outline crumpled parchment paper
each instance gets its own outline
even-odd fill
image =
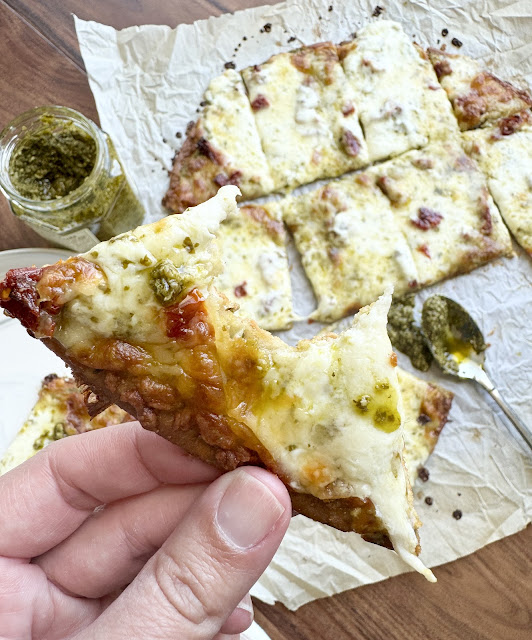
[[[187,123],[197,117],[196,109],[211,78],[222,72],[224,63],[234,61],[237,69],[263,61],[274,53],[329,39],[339,43],[373,18],[376,0],[290,0],[281,4],[237,12],[172,29],[162,26],[131,27],[118,32],[111,27],[75,19],[78,37],[103,128],[111,134],[120,155],[138,189],[150,221],[165,215],[160,203],[168,184],[168,172],[174,152],[182,143]],[[456,559],[525,527],[532,517],[532,457],[484,392],[469,383],[455,383],[434,368],[425,377],[452,389],[456,393],[450,420],[429,463],[430,480],[415,485],[416,505],[424,525],[421,532],[422,559],[431,567]],[[479,323],[491,345],[487,353],[487,369],[507,399],[525,420],[532,421],[532,262],[518,249],[516,258],[504,259],[420,293],[419,300],[435,292],[450,296],[466,306]],[[459,51],[450,44],[454,36],[464,44],[459,52],[484,59],[489,68],[504,78],[532,86],[532,6],[528,0],[463,0],[460,4],[439,0],[412,0],[408,2],[379,2],[385,9],[380,19],[397,19],[411,37],[424,46],[447,43],[448,50]],[[279,600],[292,610],[316,598],[383,579],[408,569],[393,552],[362,542],[356,534],[345,534],[298,516],[293,519],[284,543],[252,593],[268,603]],[[307,314],[313,307],[312,293],[296,262],[293,272],[296,311]],[[315,334],[320,326],[301,322],[283,336],[290,342]],[[464,516],[456,521],[451,514],[459,508]],[[410,370],[408,360],[400,355],[400,364]],[[433,506],[425,505],[425,496],[433,497]],[[267,23],[272,23],[270,32],[260,30]],[[441,34],[443,28],[450,30],[446,38]]]

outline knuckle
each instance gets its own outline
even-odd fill
[[[176,615],[186,623],[196,627],[217,616],[213,596],[209,588],[218,577],[213,567],[206,567],[198,561],[190,560],[182,560],[178,561],[162,548],[154,558],[154,574],[160,597],[170,610],[174,616]]]

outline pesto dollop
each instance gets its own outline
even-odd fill
[[[422,314],[423,331],[432,346],[432,350],[436,359],[442,368],[451,373],[457,373],[460,363],[473,354],[482,352],[486,347],[482,333],[468,313],[455,301],[440,295],[435,295],[428,298],[424,304]]]
[[[41,119],[42,127],[33,132],[29,131],[21,140],[13,152],[9,165],[9,176],[13,185],[20,195],[28,199],[44,201],[57,199],[65,196],[77,189],[91,173],[94,167],[96,158],[96,144],[93,138],[79,127],[71,122],[60,122],[52,116],[43,115]]]
[[[430,368],[433,358],[426,339],[420,327],[415,323],[414,314],[415,294],[408,294],[400,298],[393,300],[388,316],[388,334],[392,343],[395,348],[408,356],[413,366],[422,371],[426,371]]]

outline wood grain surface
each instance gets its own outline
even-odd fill
[[[435,570],[439,582],[432,586],[420,576],[411,573],[311,603],[292,613],[279,603],[272,607],[256,601],[256,618],[274,640],[532,640],[532,526],[526,530],[489,546],[468,557]],[[0,0],[0,58],[3,64],[0,79],[0,127],[22,111],[37,105],[52,103],[70,106],[97,120],[97,115],[79,51],[71,14],[109,24],[117,28],[148,23],[174,25],[269,2],[262,0],[74,0]],[[48,245],[13,217],[4,198],[0,195],[0,249]]]

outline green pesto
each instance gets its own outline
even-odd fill
[[[63,422],[59,422],[54,425],[53,430],[46,430],[37,438],[33,444],[33,448],[35,451],[39,451],[52,441],[55,441],[63,438],[68,435],[65,430],[65,426]]]
[[[66,196],[79,187],[92,172],[96,158],[96,144],[92,137],[71,122],[59,122],[51,116],[42,116],[41,121],[44,127],[25,136],[13,152],[9,165],[9,177],[16,190],[25,198],[42,201],[52,200]]]
[[[169,306],[176,303],[184,289],[184,283],[181,275],[177,267],[169,259],[165,259],[159,261],[152,270],[150,274],[150,285],[158,301],[164,306]]]
[[[401,419],[397,409],[397,394],[394,388],[390,384],[388,380],[384,380],[375,382],[374,389],[375,393],[373,395],[365,394],[353,399],[354,406],[358,413],[370,417],[375,427],[387,433],[395,431],[401,425]]]
[[[393,300],[388,316],[388,334],[392,343],[395,348],[408,356],[413,366],[422,371],[426,371],[430,368],[433,358],[429,347],[421,329],[416,324],[414,320],[414,302],[415,298],[414,294],[407,294],[401,298]]]
[[[448,298],[438,295],[430,296],[425,302],[422,313],[422,324],[423,330],[430,344],[435,358],[442,367],[452,373],[457,373],[460,363],[474,352],[481,353],[486,347],[482,333],[469,315],[459,304]]]

